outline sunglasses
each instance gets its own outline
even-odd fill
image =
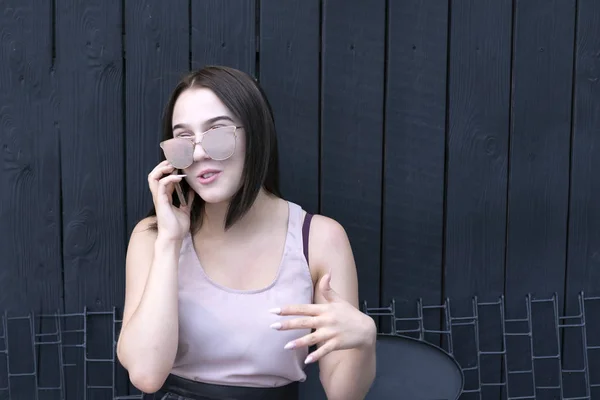
[[[234,154],[236,146],[237,132],[238,126],[225,126],[207,130],[201,134],[200,140],[196,141],[194,136],[181,136],[172,138],[159,143],[162,149],[166,159],[177,169],[184,169],[189,167],[194,162],[193,157],[195,148],[197,144],[201,145],[205,153],[213,160],[222,161],[228,159]]]
[[[231,157],[235,153],[237,138],[237,129],[243,127],[239,126],[222,126],[224,127],[213,128],[201,133],[200,140],[196,141],[195,136],[179,136],[161,142],[160,146],[167,160],[177,169],[185,169],[194,163],[194,153],[196,145],[200,144],[207,155],[213,160],[222,161]],[[186,202],[179,184],[176,184],[175,187],[180,203],[185,206]]]

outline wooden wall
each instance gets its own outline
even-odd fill
[[[600,3],[595,0],[370,0],[0,0],[0,309],[14,312],[104,310],[122,306],[124,291],[124,259],[130,229],[151,207],[146,176],[158,160],[159,121],[167,96],[183,72],[209,64],[225,64],[249,72],[261,82],[274,108],[280,143],[282,188],[286,198],[341,222],[349,233],[359,271],[361,299],[373,306],[396,300],[402,312],[411,313],[418,298],[431,305],[451,297],[456,316],[469,309],[472,296],[493,301],[505,294],[508,315],[522,315],[527,292],[538,298],[558,294],[560,311],[576,310],[578,292],[600,294],[600,159],[596,152],[600,145]],[[483,347],[496,341],[492,333],[481,338]],[[494,377],[500,373],[500,359],[487,373]]]

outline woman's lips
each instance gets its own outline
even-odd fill
[[[205,170],[200,173],[197,178],[200,183],[201,184],[205,185],[209,184],[213,182],[220,176],[221,172],[222,171],[212,170]]]

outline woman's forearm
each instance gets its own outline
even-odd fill
[[[159,235],[154,246],[154,258],[149,272],[144,291],[138,306],[126,325],[122,327],[117,352],[122,365],[127,369],[132,383],[139,389],[147,393],[152,393],[159,389],[168,375],[172,368],[178,347],[178,264],[181,242],[162,240]]]
[[[343,354],[340,354],[339,361],[334,367],[329,375],[321,378],[322,382],[327,394],[328,400],[363,400],[366,396],[375,378],[376,372],[376,336],[373,335],[374,340],[358,348],[347,350],[343,350]]]

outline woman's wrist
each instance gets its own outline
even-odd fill
[[[377,328],[373,318],[365,314],[364,315],[365,321],[363,327],[364,326],[362,348],[371,348],[375,346],[377,338]]]
[[[172,251],[178,251],[181,247],[183,240],[179,238],[161,235],[160,232],[157,236],[155,244],[155,251],[160,253]]]

